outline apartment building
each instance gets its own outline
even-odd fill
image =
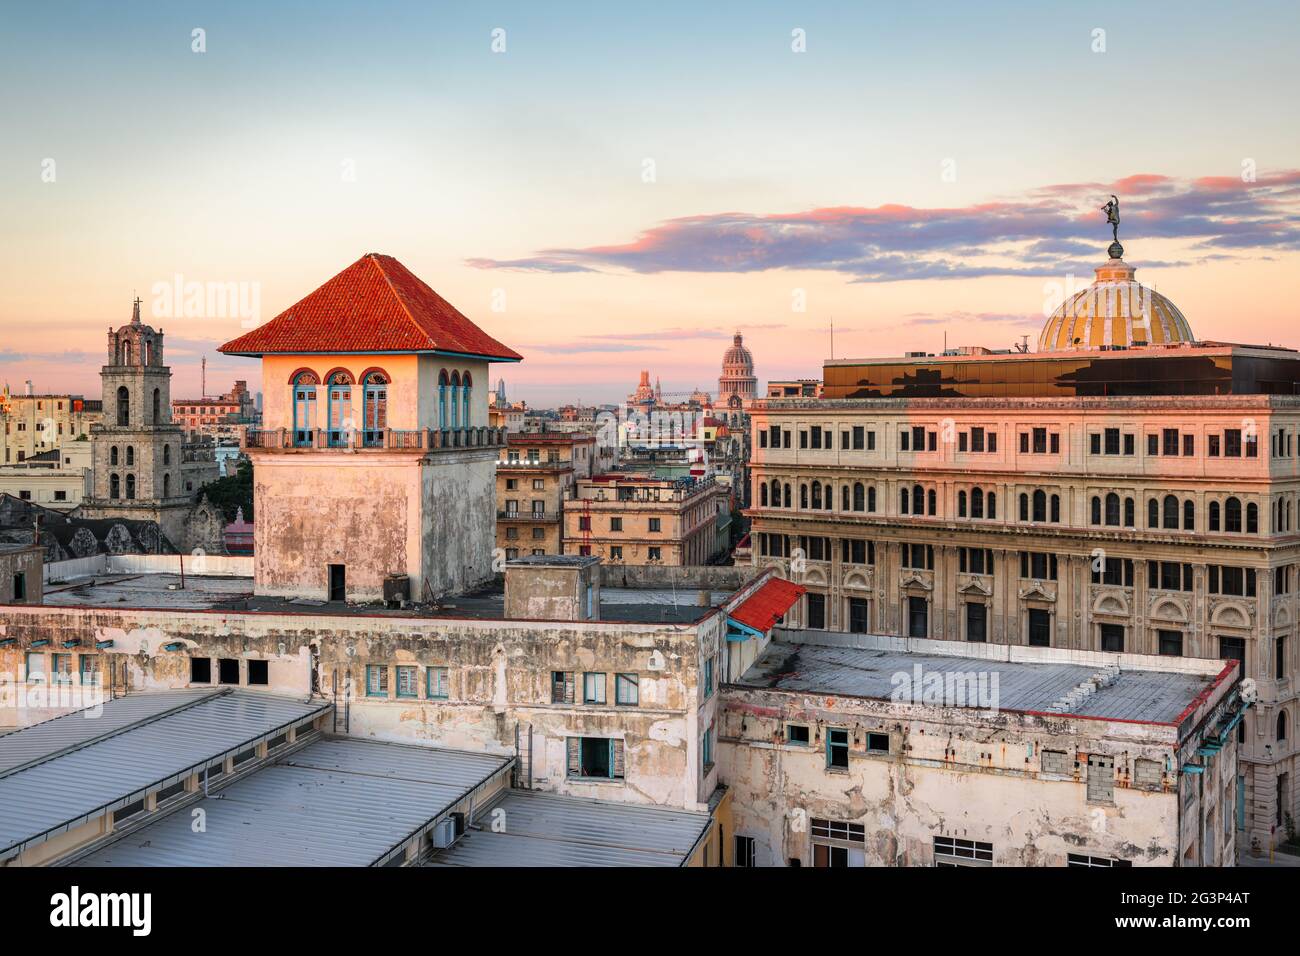
[[[39,454],[61,447],[66,443],[90,437],[91,426],[102,420],[102,401],[86,399],[79,395],[39,394],[14,395],[6,388],[0,396],[0,465],[18,464]]]
[[[718,526],[731,520],[725,505],[729,490],[711,477],[667,479],[625,472],[613,472],[577,481],[565,503],[563,517],[565,554],[594,555],[609,563],[681,565],[703,565],[720,553]]]
[[[596,440],[594,436],[579,434],[515,434],[507,434],[506,445],[500,451],[496,472],[497,525],[496,543],[508,560],[528,555],[560,554],[562,550],[562,513],[565,497],[578,480],[591,477],[596,459]]]
[[[254,402],[245,380],[237,380],[229,393],[214,397],[172,399],[172,421],[186,431],[191,440],[204,435],[216,441],[228,443],[237,442],[242,428],[254,423],[255,417]]]
[[[940,356],[826,362],[824,399],[763,400],[754,406],[753,553],[759,567],[775,567],[809,589],[794,618],[808,628],[1079,650],[1238,660],[1259,689],[1259,704],[1245,717],[1237,821],[1251,846],[1283,839],[1297,814],[1296,769],[1298,567],[1300,559],[1300,353],[1284,348],[1197,342],[1173,303],[1133,282],[1133,267],[1112,258],[1089,287],[1062,305],[1046,324],[1038,353],[971,351]]]
[[[93,491],[93,448],[90,440],[76,439],[57,447],[28,456],[22,462],[0,465],[0,494],[8,494],[52,509],[69,510],[76,508]]]

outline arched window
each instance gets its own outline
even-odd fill
[[[130,394],[129,389],[125,386],[120,386],[117,390],[117,425],[124,427],[130,425]]]
[[[329,373],[326,383],[327,407],[327,440],[329,445],[337,447],[347,445],[352,427],[352,411],[351,406],[353,377],[345,369]]]
[[[1148,500],[1148,505],[1147,528],[1158,528],[1160,525],[1159,516],[1160,518],[1160,510],[1158,501],[1153,498]]]
[[[1019,520],[1026,523],[1029,519],[1029,496],[1025,493],[1019,494]]]
[[[1167,495],[1163,500],[1163,529],[1174,530],[1178,529],[1179,523],[1179,503],[1177,498],[1172,495]]]
[[[959,490],[957,496],[957,511],[958,517],[967,517],[967,493],[963,490]]]
[[[924,498],[924,490],[922,486],[918,484],[913,486],[912,493],[912,513],[916,515],[925,515]]]
[[[110,466],[116,466],[119,464],[119,452],[117,446],[111,446],[110,451]]]
[[[983,490],[979,488],[972,489],[970,500],[970,514],[972,518],[984,518],[984,494]]]
[[[309,371],[303,371],[296,375],[292,383],[294,446],[311,446],[314,441],[314,422],[316,403],[316,388],[318,381],[316,374]]]
[[[1194,502],[1190,499],[1183,502],[1183,529],[1189,531],[1195,529],[1195,509]]]
[[[768,500],[768,485],[764,482],[760,484],[760,506],[767,506]]]
[[[163,423],[162,415],[160,389],[154,388],[152,395],[152,423],[159,424]]]
[[[134,474],[128,474],[126,477],[125,488],[126,486],[126,499],[131,500],[135,498],[136,483]]]
[[[1047,518],[1047,501],[1046,494],[1043,490],[1039,489],[1033,493],[1032,502],[1032,507],[1033,521],[1038,522],[1046,522]]]
[[[1050,501],[1050,521],[1053,523],[1060,523],[1060,496],[1057,494],[1052,494]]]
[[[867,511],[874,513],[876,510],[876,488],[872,486],[867,489]]]
[[[447,394],[449,385],[448,376],[445,369],[439,372],[438,389],[438,400],[439,404],[438,413],[438,421],[439,429],[445,430],[451,426],[448,419],[447,400]]]
[[[910,495],[907,487],[900,488],[900,514],[909,514]]]
[[[465,372],[462,377],[462,402],[463,412],[461,422],[461,427],[467,429],[471,427],[471,402],[472,382],[471,377],[469,372]]]
[[[1253,534],[1258,533],[1258,505],[1252,502],[1247,505],[1246,510],[1246,533]]]
[[[163,479],[163,497],[165,498],[170,496],[170,474],[164,474]]]
[[[1209,511],[1208,530],[1216,532],[1220,530],[1220,521],[1221,505],[1216,501],[1212,501],[1209,505]]]
[[[788,508],[792,507],[792,489],[790,483],[784,483],[784,492],[783,496],[784,500],[784,507]]]
[[[773,507],[781,507],[781,487],[779,481],[773,479],[771,483],[771,503]]]
[[[134,450],[133,446],[127,446],[126,449],[125,462],[127,466],[133,466],[135,462]]]
[[[1121,505],[1119,496],[1113,492],[1107,494],[1105,501],[1106,507],[1105,525],[1109,526],[1119,526],[1121,523],[1120,509]]]
[[[819,481],[814,481],[811,486],[812,504],[812,508],[818,510],[822,509],[822,487]]]
[[[935,489],[930,489],[927,493],[927,513],[931,516],[935,516],[937,513],[937,494]]]
[[[169,445],[163,445],[163,463],[166,467],[171,464],[171,454]]]
[[[1286,741],[1287,737],[1288,723],[1288,713],[1284,710],[1279,712],[1276,723],[1276,740],[1280,743]]]
[[[800,483],[800,509],[808,509],[808,487],[806,483]]]
[[[109,498],[116,499],[120,498],[120,478],[118,474],[115,473],[110,476],[110,481]]]
[[[841,510],[846,512],[851,509],[850,498],[851,493],[849,485],[846,484],[842,486],[841,503]]]
[[[450,379],[449,410],[449,420],[448,427],[454,430],[459,429],[460,381],[459,371],[452,371]]]
[[[383,444],[385,431],[387,427],[387,394],[388,378],[384,373],[376,371],[367,372],[362,383],[364,407],[363,428],[363,441],[366,446],[378,446]]]
[[[1235,497],[1229,497],[1225,502],[1225,531],[1231,533],[1235,532],[1239,533],[1242,529],[1242,509],[1240,500]]]
[[[852,506],[854,511],[863,511],[865,506],[864,499],[864,485],[859,482],[854,484],[853,491],[853,504]]]
[[[1101,499],[1097,496],[1092,496],[1090,504],[1090,522],[1094,525],[1099,525],[1102,523],[1101,508]]]
[[[995,492],[990,491],[987,495],[986,509],[988,519],[997,519],[997,497]]]
[[[1135,527],[1135,499],[1128,497],[1124,503],[1124,525],[1127,527]]]

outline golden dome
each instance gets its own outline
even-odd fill
[[[1114,258],[1096,269],[1096,280],[1090,286],[1066,300],[1048,320],[1040,336],[1038,351],[1088,350],[1109,347],[1141,347],[1170,345],[1196,341],[1187,321],[1171,300],[1134,281],[1135,269],[1119,258]]]

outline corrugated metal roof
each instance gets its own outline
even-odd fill
[[[115,809],[137,799],[140,792],[158,784],[168,785],[177,778],[294,723],[301,722],[329,709],[329,703],[309,702],[244,691],[235,691],[203,699],[174,713],[151,720],[0,778],[0,852],[74,825],[102,811]]]
[[[452,807],[483,781],[511,764],[507,757],[346,738],[330,738],[315,742],[199,801],[75,862],[77,866],[361,866],[373,863]],[[192,809],[204,809],[206,830],[197,834],[191,831]]]
[[[996,708],[1004,710],[1044,712],[1101,671],[1101,665],[1017,662],[896,650],[879,650],[800,643],[774,642],[735,684],[741,686],[890,700],[895,688],[895,674],[912,678],[918,666],[922,675],[987,674],[985,687],[992,692],[992,676],[997,675]],[[1119,720],[1172,723],[1214,679],[1204,674],[1121,669],[1112,683],[1097,689],[1078,704],[1059,711],[1063,714]],[[966,706],[988,710],[985,702],[973,699]],[[944,702],[947,706],[960,706],[959,702]]]
[[[0,737],[0,776],[5,775],[22,765],[47,758],[65,750],[114,733],[133,725],[222,692],[215,688],[200,688],[131,695],[106,701],[100,706],[86,708],[19,729]]]
[[[657,807],[592,800],[545,793],[512,790],[475,816],[480,829],[470,829],[452,847],[435,854],[429,865],[464,866],[681,866],[711,822],[709,814]],[[504,825],[500,832],[494,829],[494,818]],[[502,809],[504,817],[495,818],[492,811]]]

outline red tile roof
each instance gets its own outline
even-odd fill
[[[728,614],[730,618],[757,631],[767,633],[807,590],[802,586],[773,576]]]
[[[433,351],[459,353],[501,361],[520,361],[522,356],[485,333],[392,256],[370,252],[289,308],[256,329],[219,347],[222,353],[258,356],[271,353],[352,353]]]

